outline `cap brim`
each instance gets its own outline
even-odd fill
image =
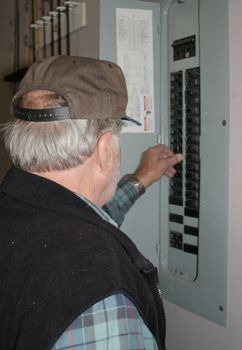
[[[134,119],[128,116],[125,116],[121,118],[122,120],[132,122],[137,125],[139,126],[143,125],[141,123]]]

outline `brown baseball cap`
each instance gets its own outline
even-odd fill
[[[45,58],[33,64],[28,70],[22,81],[20,82],[19,89],[13,99],[11,106],[11,115],[16,118],[31,121],[50,121],[68,119],[122,119],[131,121],[139,125],[142,125],[132,118],[126,116],[126,108],[128,100],[127,89],[124,75],[120,67],[116,64],[112,62],[91,58],[76,56],[59,55]],[[26,93],[35,90],[47,90],[55,92],[63,97],[67,104],[62,107],[43,109],[33,109],[23,108],[19,106],[20,98]]]

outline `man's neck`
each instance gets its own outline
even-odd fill
[[[36,172],[34,174],[45,178],[55,182],[71,191],[84,197],[96,205],[101,206],[103,205],[102,200],[102,190],[101,186],[97,186],[96,187],[97,182],[100,185],[98,179],[94,170],[90,172],[90,167],[86,164],[82,164],[76,167],[66,170],[58,171]]]

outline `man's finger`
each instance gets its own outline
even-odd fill
[[[170,167],[166,170],[165,175],[168,176],[174,176],[176,173],[176,171],[174,167]]]
[[[179,153],[175,154],[167,158],[166,160],[168,167],[171,167],[177,164],[183,160],[183,155]]]

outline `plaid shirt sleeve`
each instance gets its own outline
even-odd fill
[[[117,294],[109,297],[97,303],[88,309],[77,318],[60,337],[52,349],[53,350],[104,350],[108,349],[113,350],[158,350],[157,343],[133,304],[128,298],[121,294]]]
[[[139,192],[135,189],[131,182],[124,176],[119,182],[117,185],[117,188],[115,193],[113,197],[104,205],[102,209],[110,215],[110,217],[118,224],[119,228],[124,220],[125,215],[140,196]]]

